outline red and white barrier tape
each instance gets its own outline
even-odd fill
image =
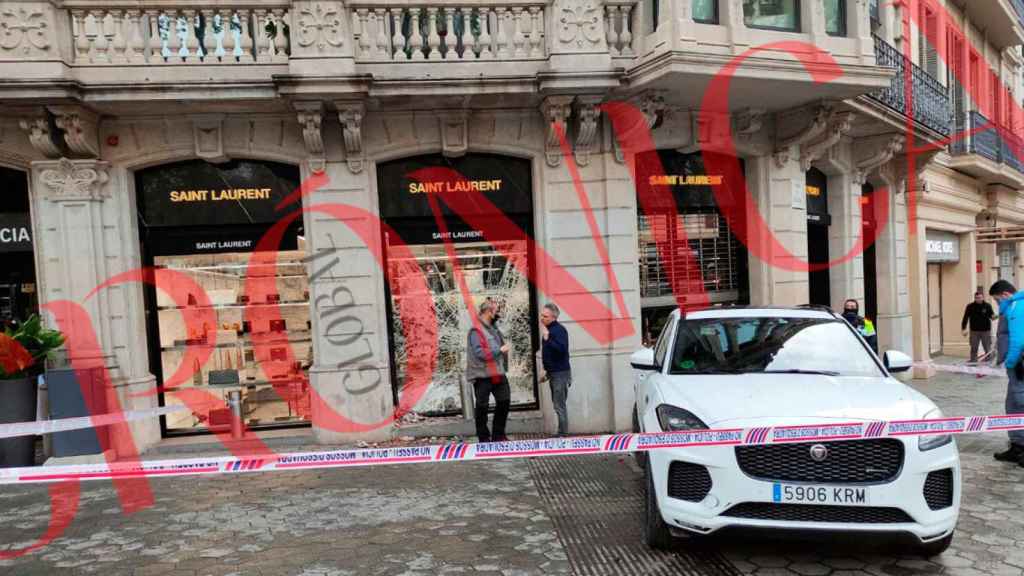
[[[89,416],[27,422],[0,424],[0,439],[24,436],[30,436],[105,426],[128,421],[136,421],[188,410],[186,405],[172,405],[147,409],[127,411],[120,413],[112,413]]]
[[[688,447],[753,445],[947,434],[970,434],[1024,429],[1024,414],[1011,415],[955,417],[925,420],[876,421],[722,429],[664,433],[626,434],[510,441],[478,444],[457,443],[438,445],[293,453],[261,457],[218,457],[147,461],[131,463],[65,465],[61,466],[0,469],[0,484],[40,483],[73,480],[97,480],[131,477],[221,474],[435,462],[451,462],[584,454],[618,453]]]
[[[936,364],[928,362],[921,362],[913,364],[916,368],[930,368],[940,372],[945,372],[985,376],[1006,376],[1006,369],[1002,367],[996,367],[989,364],[976,364],[966,363],[962,365],[950,365]]]

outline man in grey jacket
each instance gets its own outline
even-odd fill
[[[507,440],[505,429],[510,406],[510,387],[506,376],[509,346],[495,324],[498,317],[496,303],[488,299],[479,306],[478,323],[471,328],[467,336],[467,348],[466,379],[473,384],[475,400],[475,422],[477,435],[480,442],[501,441]],[[491,394],[496,402],[492,434],[487,425],[488,409]]]

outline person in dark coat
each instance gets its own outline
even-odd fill
[[[556,304],[549,303],[544,306],[541,315],[542,363],[550,385],[553,405],[558,421],[558,436],[568,435],[569,423],[566,405],[568,390],[572,383],[569,356],[569,339],[567,329],[558,322],[560,311]]]
[[[977,363],[979,346],[984,348],[984,356],[988,356],[992,353],[991,322],[996,316],[991,305],[985,301],[984,295],[979,289],[974,296],[974,301],[966,306],[961,325],[963,335],[968,336],[968,325],[970,329],[969,335],[970,351],[970,363]]]

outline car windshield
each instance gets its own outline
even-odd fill
[[[690,319],[679,322],[670,368],[671,374],[717,374],[750,373],[825,374],[835,376],[881,376],[882,372],[876,362],[846,324],[838,320],[814,318],[748,317],[744,318]]]

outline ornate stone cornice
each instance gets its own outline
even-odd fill
[[[99,115],[89,109],[77,106],[50,106],[50,111],[54,114],[56,126],[64,132],[64,139],[73,155],[86,158],[99,158],[99,140],[98,133]]]
[[[64,158],[57,161],[50,161],[38,162],[33,165],[39,170],[40,180],[45,186],[43,197],[53,202],[70,201],[97,201],[109,197],[109,192],[105,185],[109,179],[109,163],[93,160],[71,160]]]
[[[52,124],[49,115],[43,113],[26,119],[19,120],[19,125],[26,133],[33,147],[40,153],[47,158],[55,159],[61,157],[62,153],[54,138],[55,125]]]
[[[758,132],[762,129],[766,112],[764,109],[756,108],[748,108],[736,113],[733,118],[733,130],[735,134],[741,137],[749,137]]]
[[[818,104],[811,109],[812,116],[809,122],[800,130],[794,134],[778,140],[774,157],[776,165],[781,169],[789,160],[792,149],[799,146],[823,134],[827,129],[832,112],[830,107]],[[808,110],[803,109],[780,115],[777,119],[777,124],[787,124],[787,118],[800,114],[806,114]]]
[[[558,134],[559,130],[568,137],[567,132],[567,121],[571,114],[571,103],[575,97],[569,96],[549,96],[542,101],[541,110],[547,125],[546,152],[546,162],[551,167],[555,167],[560,164],[562,153]]]
[[[363,170],[365,162],[362,144],[361,124],[365,111],[365,104],[361,102],[336,102],[339,120],[342,126],[343,141],[346,153],[346,160],[350,170],[354,173],[358,173]]]
[[[835,112],[830,115],[828,127],[824,134],[814,141],[802,144],[800,156],[801,167],[804,172],[810,170],[813,162],[820,158],[840,142],[843,135],[849,132],[852,127],[855,116],[854,112]]]
[[[318,101],[294,103],[294,107],[297,111],[297,120],[301,128],[307,155],[307,161],[312,172],[319,173],[324,171],[326,163],[321,129],[323,112],[323,103]]]
[[[853,178],[857,184],[863,185],[873,171],[886,164],[902,149],[906,141],[906,137],[902,135],[890,135],[883,138],[880,142],[876,142],[874,146],[866,146],[868,154],[859,158],[856,162]]]
[[[588,165],[590,156],[596,137],[601,112],[599,107],[602,97],[598,96],[581,96],[576,99],[575,106],[578,128],[576,135],[575,150],[575,155],[577,163],[582,166]]]

